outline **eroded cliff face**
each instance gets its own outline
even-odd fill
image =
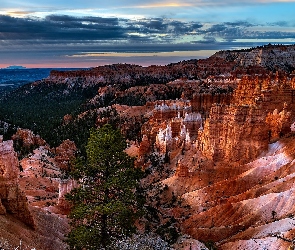
[[[267,149],[269,142],[280,137],[289,132],[294,116],[293,110],[295,101],[294,77],[283,73],[257,75],[246,75],[239,79],[226,79],[227,89],[223,79],[212,77],[210,85],[198,82],[173,81],[169,85],[179,84],[182,90],[182,98],[174,101],[169,100],[148,102],[145,106],[147,111],[145,117],[148,121],[142,124],[141,134],[146,136],[152,148],[157,149],[161,154],[171,153],[178,148],[184,148],[189,149],[190,146],[196,147],[209,159],[216,162],[222,161],[227,162],[248,162],[257,157]],[[229,86],[234,90],[233,94],[228,90]]]
[[[231,162],[243,161],[246,162],[257,157],[263,151],[267,150],[269,140],[268,135],[268,128],[265,122],[265,116],[260,108],[256,106],[226,106],[216,105],[211,108],[210,117],[205,121],[204,130],[200,133],[199,144],[199,148],[206,157],[216,162],[222,161]]]
[[[177,221],[171,224],[181,229],[181,233],[187,233],[195,239],[207,242],[211,241],[215,242],[219,249],[245,249],[254,248],[278,249],[291,246],[290,239],[294,238],[293,205],[293,191],[294,181],[293,177],[295,137],[290,128],[294,119],[294,79],[292,75],[277,74],[245,76],[237,80],[237,86],[229,104],[221,103],[211,105],[208,117],[201,113],[192,112],[192,100],[178,100],[178,102],[158,101],[151,113],[148,121],[142,126],[142,133],[146,135],[139,145],[139,154],[142,159],[139,163],[153,173],[145,179],[145,183],[155,183],[149,196],[150,204],[159,210],[159,223],[165,224],[171,217]],[[159,165],[153,165],[155,155],[160,158]],[[188,116],[194,127],[183,123]],[[160,199],[152,199],[158,195]],[[145,150],[147,147],[153,151]]]
[[[7,213],[12,214],[19,219],[29,226],[33,227],[35,226],[33,217],[28,207],[27,199],[24,193],[20,188],[19,183],[19,164],[16,153],[13,148],[13,141],[5,141],[0,143],[0,210],[2,215]]]
[[[10,247],[14,249],[21,243],[23,248],[50,249],[67,249],[64,240],[69,228],[68,221],[65,214],[69,213],[69,205],[65,200],[64,195],[68,192],[75,186],[75,182],[71,180],[62,180],[62,170],[66,169],[75,155],[76,147],[74,143],[68,140],[64,141],[60,146],[55,149],[51,149],[48,145],[38,146],[38,142],[44,142],[40,137],[36,136],[30,130],[18,130],[17,134],[13,136],[14,140],[22,141],[22,146],[29,147],[34,144],[37,147],[19,161],[13,146],[13,140],[0,142],[0,235]]]
[[[264,151],[266,150],[270,141],[283,135],[290,132],[291,122],[294,116],[291,111],[294,107],[294,102],[293,97],[294,93],[293,84],[294,78],[287,79],[283,75],[279,80],[277,76],[273,76],[273,79],[265,76],[260,78],[257,76],[251,77],[245,76],[240,81],[235,91],[230,105],[213,105],[210,112],[209,118],[205,121],[204,130],[200,132],[198,146],[205,156],[216,162],[221,161],[234,162],[239,161],[246,162],[256,158]]]
[[[294,166],[294,147],[295,139],[294,135],[271,144],[265,154],[250,163],[238,166],[240,172],[235,172],[224,165],[219,165],[210,175],[211,184],[207,185],[203,183],[205,173],[199,170],[201,179],[194,177],[186,178],[185,182],[194,183],[194,188],[181,196],[190,208],[187,212],[191,215],[182,224],[182,228],[196,239],[207,241],[211,240],[218,243],[220,249],[261,249],[264,247],[267,249],[277,249],[286,248],[292,244],[286,240],[293,239],[294,235]],[[167,180],[165,183],[170,183],[171,187],[176,187],[179,178]]]
[[[29,148],[29,147],[33,146],[37,147],[46,145],[46,141],[41,138],[40,137],[39,135],[35,135],[32,131],[28,129],[24,129],[18,128],[16,133],[12,136],[12,141],[13,139],[14,143],[20,143],[21,145],[21,146]]]
[[[67,139],[68,140],[63,141],[55,150],[55,156],[54,158],[57,163],[58,167],[63,170],[69,170],[70,164],[71,166],[71,161],[74,160],[75,156],[75,155],[77,152],[77,148],[74,142]]]

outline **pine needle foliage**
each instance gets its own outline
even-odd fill
[[[78,180],[79,184],[78,188],[73,189],[66,198],[71,202],[73,207],[69,216],[71,220],[71,230],[67,238],[67,242],[71,249],[108,249],[111,242],[126,236],[130,235],[135,232],[134,223],[141,213],[141,207],[143,203],[136,192],[139,181],[142,175],[142,171],[134,167],[134,159],[125,154],[126,142],[119,130],[114,129],[108,124],[99,129],[91,129],[89,139],[86,148],[86,163],[81,160],[77,161],[71,173],[72,177]]]

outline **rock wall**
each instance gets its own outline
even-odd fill
[[[232,94],[230,93],[222,93],[218,94],[206,93],[197,93],[199,94],[194,94],[192,100],[191,99],[192,111],[194,112],[198,112],[205,113],[205,114],[210,112],[210,109],[214,103],[223,104],[229,105],[231,101],[232,97]]]
[[[214,105],[211,109],[209,119],[206,120],[203,132],[200,133],[199,144],[198,146],[205,156],[214,161],[225,161],[232,162],[243,161],[247,162],[248,160],[256,158],[262,151],[267,150],[269,140],[268,135],[268,127],[265,122],[265,116],[262,111],[258,106],[234,106]]]
[[[225,161],[232,162],[241,161],[246,162],[256,158],[262,152],[266,150],[271,139],[278,138],[289,132],[291,124],[295,116],[291,111],[295,108],[294,89],[294,78],[289,78],[284,75],[279,76],[277,73],[276,75],[257,77],[259,76],[246,76],[241,79],[235,91],[230,105],[222,105],[216,104],[212,106],[209,117],[204,124],[204,130],[199,133],[198,147],[203,153],[206,156],[214,161]]]
[[[22,146],[26,147],[35,146],[42,146],[46,145],[46,141],[43,140],[39,135],[35,135],[31,130],[27,129],[22,129],[18,128],[16,133],[12,136],[12,140],[15,141],[22,141]]]
[[[64,140],[55,150],[55,161],[59,164],[57,164],[59,168],[64,170],[68,170],[72,160],[75,158],[75,153],[77,152],[77,148],[74,142],[69,140]]]
[[[5,141],[0,144],[0,214],[4,214],[9,213],[14,215],[26,224],[30,226],[34,227],[34,221],[30,211],[29,210],[26,197],[24,193],[20,189],[18,182],[19,169],[18,166],[19,165],[18,161],[17,156],[13,148],[13,141]]]
[[[270,130],[269,136],[270,134],[270,139],[273,140],[278,139],[281,135],[286,133],[287,132],[291,129],[290,122],[291,124],[291,118],[290,120],[291,114],[290,110],[289,112],[288,110],[288,106],[285,102],[283,110],[279,112],[278,109],[276,109],[272,112],[267,113],[266,122],[269,126]]]
[[[64,179],[66,180],[61,180],[59,184],[59,190],[58,201],[57,205],[63,209],[64,210],[68,210],[69,212],[70,207],[70,203],[65,199],[65,195],[68,193],[70,193],[70,191],[78,186],[77,181],[76,181],[72,179]]]

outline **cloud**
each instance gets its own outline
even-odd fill
[[[200,29],[203,25],[198,22],[184,22],[161,18],[135,20],[127,19],[88,16],[84,17],[75,17],[67,15],[49,15],[42,19],[29,17],[25,18],[13,17],[5,15],[0,15],[0,36],[1,40],[33,40],[35,39],[39,41],[54,40],[64,41],[68,40],[79,41],[126,41],[145,40],[151,42],[152,38],[159,40],[171,39],[171,37],[181,36]]]
[[[119,25],[119,20],[116,18],[111,18],[91,17],[79,18],[68,16],[48,16],[44,19],[26,18],[20,18],[1,15],[0,18],[0,32],[1,40],[31,40],[35,39],[42,40],[93,40],[116,39],[126,38],[124,31]]]
[[[293,39],[295,35],[295,31],[292,28],[288,30],[283,31],[279,28],[276,30],[270,30],[267,24],[259,24],[251,23],[244,21],[239,21],[235,22],[227,22],[223,23],[215,24],[204,30],[199,31],[203,36],[205,40],[212,41],[213,37],[215,40],[222,39],[228,41],[233,41],[237,39],[241,40],[242,39],[246,40],[249,39],[284,39],[289,38]],[[270,26],[291,27],[285,22],[279,22],[277,23],[268,25]]]
[[[0,40],[14,43],[19,40],[34,43],[38,43],[49,44],[53,42],[59,44],[68,43],[85,44],[98,43],[96,44],[113,43],[147,43],[151,44],[156,43],[182,43],[185,36],[187,44],[196,40],[196,36],[201,41],[215,41],[221,39],[225,41],[233,41],[236,39],[263,39],[267,38],[276,39],[294,38],[295,33],[291,28],[284,31],[273,29],[269,31],[265,28],[266,24],[257,24],[246,21],[225,22],[215,24],[205,23],[194,21],[184,21],[169,19],[161,17],[157,18],[144,18],[136,20],[113,17],[97,17],[91,16],[77,17],[66,15],[49,15],[44,18],[35,18],[31,17],[23,18],[13,17],[5,15],[0,15]],[[269,24],[269,26],[289,27],[288,22],[283,21]]]
[[[117,53],[112,60],[117,56],[129,55],[139,57],[139,53],[156,53],[160,57],[164,55],[159,52],[169,53],[179,58],[178,52],[186,53],[191,50],[192,55],[197,51],[227,49],[242,47],[251,47],[264,44],[264,40],[277,40],[281,43],[287,43],[295,39],[295,32],[291,22],[283,21],[260,24],[256,22],[241,20],[229,22],[211,23],[199,21],[176,20],[163,17],[134,19],[111,17],[88,16],[48,15],[44,18],[28,17],[23,18],[6,15],[0,15],[0,56],[2,60],[9,57],[15,59],[19,57],[35,58],[51,60],[59,60],[64,57],[77,60],[81,58],[85,59],[96,53],[95,60],[98,60],[100,53]],[[144,54],[143,58],[148,58],[148,54]]]
[[[267,25],[272,26],[286,27],[290,27],[294,26],[294,25],[286,21],[277,21],[279,22],[267,23]]]

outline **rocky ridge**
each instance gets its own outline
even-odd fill
[[[288,46],[282,45],[273,45],[269,44],[267,45],[249,49],[233,51],[220,51],[216,53],[211,57],[216,58],[221,58],[229,62],[232,62],[237,67],[260,66],[266,68],[270,70],[278,70],[291,71],[295,69],[295,46],[293,45]]]

